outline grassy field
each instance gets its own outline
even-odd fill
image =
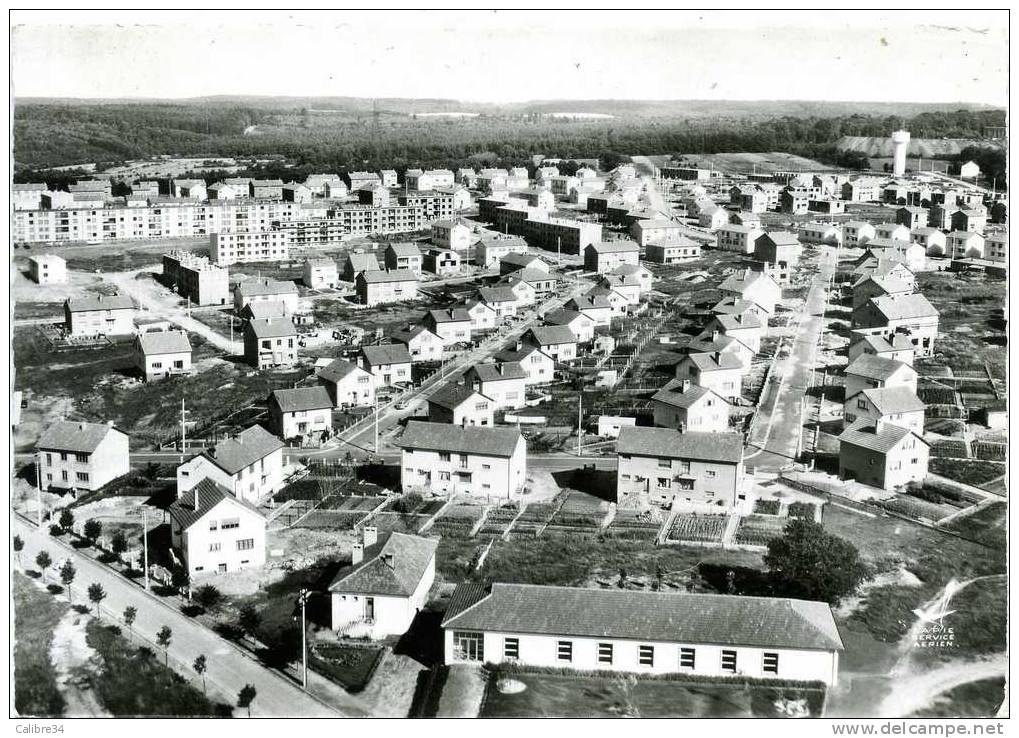
[[[355,693],[363,690],[370,679],[383,654],[383,649],[379,647],[371,647],[353,646],[340,643],[323,643],[314,645],[309,660],[311,668],[343,686],[349,692]]]
[[[949,523],[946,527],[968,538],[999,547],[1004,548],[1006,542],[1007,524],[1007,502],[995,502],[972,514],[957,519]]]
[[[753,172],[762,173],[773,173],[777,171],[826,171],[833,168],[819,162],[784,152],[756,152],[752,153],[715,153],[708,155],[696,155],[692,154],[682,155],[683,166],[711,167],[717,170],[745,173]]]
[[[528,673],[513,673],[506,675],[527,685],[525,690],[515,694],[503,694],[494,683],[490,683],[480,717],[685,717],[708,718],[743,717],[781,717],[777,702],[798,701],[815,716],[819,714],[823,695],[821,690],[786,689],[769,687],[685,682],[660,679],[636,679],[632,678]]]
[[[58,688],[50,653],[54,628],[70,607],[64,600],[58,599],[36,587],[26,576],[18,572],[13,572],[14,636],[14,708],[19,716],[58,716],[63,713],[65,702]]]
[[[197,688],[171,669],[165,667],[157,654],[147,648],[136,648],[121,635],[119,628],[93,621],[88,624],[86,640],[101,658],[102,667],[95,671],[89,671],[82,675],[90,682],[94,692],[104,707],[116,717],[145,716],[201,717],[232,715],[232,707],[213,703]]]
[[[972,718],[991,717],[995,715],[1005,698],[1005,682],[1003,678],[995,678],[973,682],[959,686],[941,695],[933,705],[908,716],[914,718]]]

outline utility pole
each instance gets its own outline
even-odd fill
[[[562,266],[561,259],[561,236],[557,236],[557,268],[561,270]]]
[[[299,593],[298,600],[301,607],[302,655],[302,688],[307,690],[308,672],[308,659],[306,619],[306,604],[309,594],[309,590],[302,588]]]
[[[42,499],[41,495],[42,487],[42,454],[40,451],[37,455],[36,464],[36,478],[37,482],[36,486],[37,492],[37,526],[41,531],[42,527]]]
[[[582,394],[583,390],[582,389],[578,391],[578,430],[577,453],[578,457],[582,456],[582,436],[583,432],[582,427]]]
[[[184,463],[184,458],[186,451],[186,424],[185,417],[186,419],[185,401],[183,397],[181,400],[181,440],[180,463]]]
[[[374,449],[376,454],[380,454],[379,443],[379,415],[378,398],[376,394],[375,400],[374,417]]]
[[[147,538],[148,531],[147,520],[147,509],[143,509],[143,530],[144,580],[144,585],[147,592],[150,588],[149,579],[148,551]]]

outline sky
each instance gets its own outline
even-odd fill
[[[180,98],[213,95],[437,97],[480,102],[515,102],[544,99],[672,99],[762,100],[766,99],[1007,104],[1008,18],[1005,11],[843,12],[546,12],[526,11],[258,13],[12,11],[12,72],[15,96]]]

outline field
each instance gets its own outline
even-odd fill
[[[956,519],[947,524],[946,528],[956,532],[970,539],[1003,548],[1005,544],[1007,520],[1007,502],[1001,501],[992,503],[968,515]]]
[[[1005,699],[1005,682],[1002,678],[971,682],[954,688],[944,693],[937,698],[934,704],[909,716],[913,718],[983,718],[995,716]]]
[[[691,541],[709,543],[720,543],[728,521],[728,516],[720,515],[693,515],[677,515],[667,536],[669,542]]]
[[[506,676],[523,683],[527,689],[515,694],[505,694],[499,691],[495,677],[490,683],[480,717],[642,717],[651,718],[682,717],[711,718],[738,717],[779,717],[783,715],[780,705],[797,703],[812,716],[819,716],[824,694],[822,689],[813,690],[691,682],[677,680],[590,676],[508,672]]]
[[[708,155],[683,155],[683,160],[696,167],[708,167],[728,172],[749,173],[755,171],[759,173],[773,173],[777,171],[829,171],[832,167],[807,158],[783,152],[767,152],[765,153],[715,153]]]
[[[19,716],[60,716],[66,704],[59,690],[53,665],[50,659],[50,649],[55,627],[69,608],[68,603],[41,590],[20,573],[16,572],[12,575],[14,615],[14,708]]]

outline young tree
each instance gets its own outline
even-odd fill
[[[64,532],[71,532],[75,519],[71,510],[65,507],[60,513],[58,521],[59,525]]]
[[[214,586],[210,584],[205,584],[195,590],[193,594],[194,601],[203,608],[207,610],[214,610],[221,604],[222,598],[221,592]]]
[[[246,684],[240,691],[238,695],[238,707],[246,708],[248,717],[251,716],[250,706],[257,694],[257,692],[254,686],[250,684]]]
[[[60,577],[63,584],[67,590],[69,604],[72,600],[71,585],[76,575],[76,571],[74,565],[69,558],[60,569]]]
[[[624,588],[627,581],[627,570],[623,567],[619,567],[619,575],[617,585],[620,588]]]
[[[168,665],[168,649],[172,641],[172,629],[168,626],[164,625],[156,634],[156,641],[158,645],[164,649],[164,657],[165,665]]]
[[[203,684],[203,693],[207,694],[205,677],[205,673],[207,669],[207,660],[205,655],[201,654],[194,660],[193,667],[195,672],[201,676]]]
[[[181,597],[183,597],[189,582],[188,572],[182,567],[178,566],[171,571],[171,586],[177,590]]]
[[[251,637],[261,624],[261,617],[257,610],[249,603],[242,606],[239,613],[238,623],[242,630]]]
[[[127,606],[122,615],[122,619],[132,633],[133,633],[132,625],[136,618],[137,614],[137,609],[133,606]]]
[[[13,550],[17,558],[19,568],[21,565],[21,552],[24,547],[24,543],[23,539],[19,536],[15,535],[12,539]]]
[[[52,560],[47,551],[43,550],[38,553],[35,559],[35,562],[39,568],[40,574],[44,574],[46,569],[52,564]]]
[[[83,531],[85,538],[89,540],[93,546],[96,546],[98,540],[102,533],[102,525],[101,521],[94,519],[90,519],[84,523]]]
[[[811,520],[799,518],[788,522],[781,537],[770,540],[764,562],[786,596],[823,601],[833,605],[850,593],[867,577],[868,571],[855,546],[842,538],[827,533],[822,525]]]
[[[121,560],[122,555],[127,551],[128,545],[126,534],[121,530],[117,530],[113,535],[111,539],[111,550],[117,557],[118,561]]]
[[[97,618],[102,616],[99,607],[102,600],[106,598],[106,594],[101,584],[97,583],[93,583],[88,586],[87,593],[88,599],[95,605]]]

